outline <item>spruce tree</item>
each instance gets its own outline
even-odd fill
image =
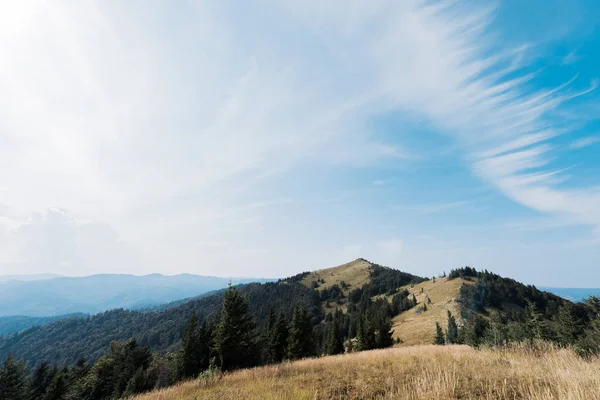
[[[13,355],[8,355],[4,362],[0,371],[0,400],[25,400],[28,398],[27,393],[26,369],[23,363],[16,362],[12,356]]]
[[[289,335],[288,328],[288,322],[283,311],[280,311],[275,330],[276,331],[275,350],[275,362],[281,362],[285,358],[287,350],[288,336]]]
[[[263,361],[268,364],[277,362],[276,358],[277,334],[276,330],[277,320],[275,313],[273,308],[271,307],[267,321],[267,325],[262,337],[263,357]]]
[[[445,340],[443,331],[439,323],[437,321],[436,324],[436,332],[434,342],[434,344],[439,345],[443,345],[445,344]]]
[[[66,393],[68,389],[68,381],[69,379],[68,374],[68,370],[64,370],[55,374],[53,378],[48,387],[44,400],[63,400]]]
[[[254,318],[250,311],[249,304],[240,294],[235,287],[230,284],[224,295],[224,300],[222,309],[220,315],[220,319],[215,329],[214,340],[215,350],[220,362],[221,369],[225,371],[254,365],[258,357],[258,350],[256,342],[256,335],[255,330],[256,326]]]
[[[45,396],[52,377],[50,376],[51,370],[49,363],[43,360],[34,370],[32,375],[29,381],[29,397],[33,399],[41,399]]]
[[[446,343],[450,344],[454,344],[458,342],[458,328],[455,317],[452,314],[448,309],[447,315],[448,317],[448,325],[446,333]]]
[[[184,379],[198,375],[200,371],[199,360],[198,319],[194,311],[185,329],[179,354],[178,367],[178,379]]]
[[[338,318],[336,314],[333,319],[333,320],[330,326],[329,333],[327,341],[327,354],[332,355],[338,354],[342,353],[344,349],[343,346],[343,338],[338,325]]]
[[[393,346],[394,343],[391,319],[387,318],[380,318],[379,322],[377,325],[376,329],[375,348],[385,348]]]
[[[531,301],[527,300],[526,315],[526,330],[530,341],[539,340],[544,338],[544,331],[545,325],[541,313],[537,311],[537,308],[535,303]]]
[[[289,359],[294,360],[310,356],[312,353],[312,342],[311,344],[312,331],[310,319],[305,305],[301,301],[294,309],[294,313],[289,331],[287,355]]]
[[[583,324],[581,319],[576,314],[573,304],[569,302],[565,302],[563,306],[559,308],[558,312],[553,320],[554,329],[559,343],[566,346],[575,343],[577,338],[583,330]]]

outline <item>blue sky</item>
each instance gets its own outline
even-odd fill
[[[531,283],[547,286],[600,286],[600,95],[597,87],[600,70],[600,4],[594,1],[364,1],[167,2],[165,1],[13,2],[0,5],[0,203],[0,274],[51,272],[76,276],[103,272],[152,273],[192,273],[223,276],[280,276],[340,264],[359,257],[428,277],[467,264]]]

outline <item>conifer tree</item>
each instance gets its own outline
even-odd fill
[[[284,314],[283,310],[281,310],[276,325],[275,329],[276,333],[275,348],[275,362],[281,362],[285,358],[287,350],[288,336],[289,335],[288,328],[288,321]]]
[[[376,348],[375,337],[375,328],[371,316],[366,312],[359,320],[358,332],[356,349],[360,351],[370,350]]]
[[[27,400],[26,371],[24,364],[19,362],[16,362],[12,356],[8,355],[0,369],[0,400]]]
[[[450,344],[454,344],[458,342],[458,328],[455,317],[452,314],[448,309],[447,315],[448,317],[448,324],[446,334],[446,343]]]
[[[287,355],[289,359],[294,360],[310,356],[312,353],[312,342],[311,344],[312,331],[311,324],[306,307],[303,303],[298,303],[295,308],[289,332]]]
[[[537,310],[536,304],[531,301],[527,300],[526,315],[526,328],[528,336],[532,342],[534,340],[539,340],[543,339],[544,335],[544,324],[542,316]]]
[[[68,368],[55,374],[47,389],[47,392],[43,400],[63,400],[66,393],[68,389],[68,379],[69,381],[68,372]]]
[[[50,374],[51,370],[49,363],[43,360],[34,370],[29,382],[29,397],[35,399],[42,399],[46,394],[46,392],[52,378]]]
[[[390,347],[394,344],[392,326],[391,320],[388,318],[380,318],[378,325],[376,329],[375,348],[385,348]]]
[[[228,370],[252,366],[256,362],[258,354],[255,330],[256,326],[254,318],[250,311],[249,304],[240,294],[235,287],[230,284],[224,295],[224,300],[222,309],[220,315],[220,319],[216,327],[214,337],[214,347],[219,359],[220,365],[222,370]]]
[[[437,321],[436,324],[436,332],[434,342],[434,344],[439,345],[443,345],[445,344],[445,340],[443,331],[439,323]]]
[[[179,354],[178,371],[178,375],[179,379],[184,379],[196,376],[200,371],[199,339],[198,324],[198,319],[194,311],[185,329]]]
[[[576,314],[573,304],[567,301],[563,306],[559,308],[558,312],[554,318],[553,323],[557,338],[559,343],[566,346],[574,343],[582,330],[582,326],[583,324],[581,320]]]
[[[277,346],[277,318],[273,308],[271,308],[269,314],[267,321],[267,325],[262,338],[261,338],[263,350],[263,358],[264,362],[268,364],[277,362],[276,348]]]
[[[330,327],[327,342],[327,354],[332,355],[339,354],[343,352],[343,338],[341,334],[338,324],[339,317],[336,314],[333,319]]]

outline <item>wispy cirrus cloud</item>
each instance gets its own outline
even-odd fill
[[[316,236],[322,218],[332,218],[342,202],[354,211],[336,221],[340,225],[350,216],[359,219],[364,205],[350,197],[318,204],[335,204],[306,225],[307,211],[284,219],[276,212],[285,206],[301,208],[307,203],[292,197],[315,191],[320,199],[338,199],[340,195],[310,184],[315,180],[346,167],[361,168],[423,161],[423,155],[412,150],[405,139],[411,135],[447,135],[475,176],[509,198],[536,211],[561,216],[577,223],[600,227],[600,191],[565,174],[553,162],[562,155],[553,141],[561,135],[579,128],[566,116],[572,100],[583,102],[596,85],[575,79],[544,87],[536,81],[541,71],[531,61],[527,42],[505,48],[493,23],[495,7],[483,2],[433,1],[263,1],[229,5],[196,1],[148,5],[144,2],[81,2],[34,6],[26,2],[5,3],[0,11],[0,157],[5,173],[0,178],[4,204],[21,209],[23,215],[57,205],[110,226],[157,269],[176,264],[185,271],[197,268],[197,259],[224,266],[224,274],[233,276],[248,254],[241,250],[277,246],[282,235],[280,224],[295,224],[305,229],[303,236]],[[385,113],[399,114],[425,125],[427,133],[394,126],[383,138],[368,122]],[[470,204],[442,200],[425,211],[440,213]],[[289,262],[289,269],[298,269],[315,254],[328,251],[315,248]],[[284,265],[283,251],[272,258],[270,253],[255,267]],[[362,246],[345,247],[342,253],[359,257]],[[342,246],[328,238],[329,249]],[[346,234],[342,227],[329,237]],[[386,250],[381,246],[371,245],[374,252]],[[202,254],[207,247],[217,256]]]
[[[569,144],[569,148],[571,149],[575,149],[576,150],[581,149],[600,143],[600,137],[585,137],[575,140]]]

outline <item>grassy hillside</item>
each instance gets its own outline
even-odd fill
[[[352,289],[360,288],[370,281],[370,274],[374,264],[360,258],[351,262],[335,267],[313,271],[306,275],[302,281],[305,286],[312,288],[316,281],[319,285],[316,289],[320,291],[331,288],[335,284],[340,285],[345,281],[346,287],[341,288],[346,296]]]
[[[560,399],[600,399],[600,373],[600,359],[596,358],[588,361],[578,357],[571,351],[552,347],[535,351],[520,347],[497,350],[475,350],[466,346],[437,346],[425,345],[364,352],[306,360],[247,370],[187,382],[174,387],[140,396],[134,400],[232,399],[415,399],[537,399],[541,400]]]
[[[398,337],[402,339],[404,345],[430,344],[435,330],[435,323],[439,322],[441,326],[445,326],[447,319],[447,311],[451,311],[456,316],[460,315],[459,303],[457,301],[462,284],[470,284],[472,283],[459,278],[451,280],[445,278],[440,278],[435,280],[426,281],[413,286],[414,287],[407,286],[406,289],[417,298],[418,306],[410,310],[404,312],[394,318],[393,322],[394,338]],[[427,304],[427,311],[423,312],[421,308],[423,304]],[[427,300],[428,296],[431,300],[431,304]]]

